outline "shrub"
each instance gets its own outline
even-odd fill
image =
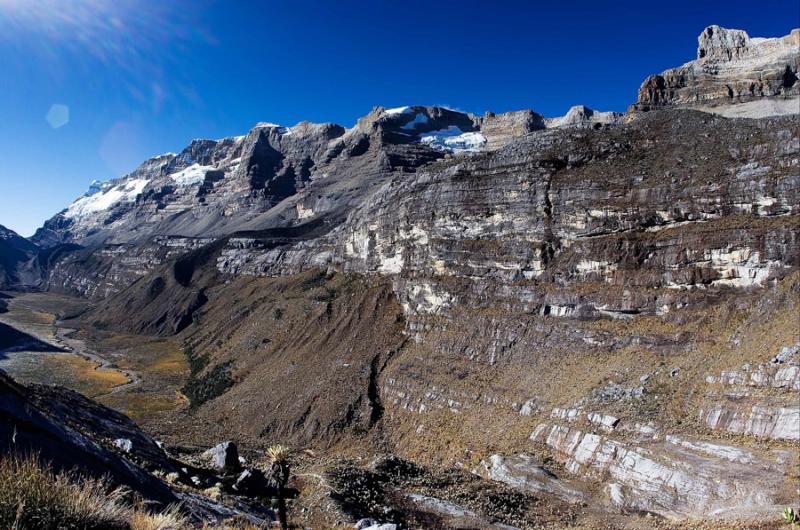
[[[0,528],[18,530],[177,530],[187,528],[187,519],[181,514],[178,506],[172,506],[161,513],[153,513],[132,507],[126,499],[128,492],[122,488],[112,488],[107,480],[89,478],[79,475],[54,472],[50,465],[43,463],[35,456],[7,455],[0,457]]]
[[[326,284],[327,278],[327,273],[321,270],[317,270],[313,275],[306,279],[301,283],[301,288],[306,291],[310,290],[315,289],[322,286]]]
[[[190,372],[189,376],[181,391],[189,400],[192,408],[196,408],[204,403],[221,395],[233,385],[233,381],[230,376],[230,371],[233,363],[230,361],[214,366],[206,370],[209,363],[208,356],[194,354],[193,349],[186,347],[185,352],[189,364]]]
[[[125,491],[121,489],[112,489],[106,481],[77,476],[71,477],[62,473],[56,474],[49,465],[41,463],[35,456],[12,456],[0,457],[0,527],[18,529],[53,529],[76,530],[127,529],[131,509],[124,501]]]

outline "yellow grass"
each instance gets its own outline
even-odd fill
[[[99,369],[96,363],[74,355],[64,354],[56,354],[44,357],[42,364],[42,373],[48,375],[49,382],[59,384],[73,389],[90,397],[96,397],[108,393],[115,387],[127,383],[128,379],[124,374],[112,369]]]

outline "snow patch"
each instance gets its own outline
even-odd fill
[[[412,109],[408,106],[402,106],[404,107],[391,108],[384,111],[386,115],[393,115],[404,114],[410,112],[411,112]]]
[[[80,218],[94,213],[106,210],[117,204],[124,202],[134,202],[150,181],[149,179],[133,179],[115,186],[108,184],[90,187],[90,191],[97,188],[91,195],[84,196],[71,204],[64,215],[68,219]]]
[[[486,139],[480,132],[463,132],[458,126],[451,126],[446,129],[428,132],[420,137],[420,142],[436,149],[454,152],[478,152],[486,143]]]
[[[207,171],[215,169],[213,166],[202,166],[196,163],[176,173],[171,174],[170,177],[177,185],[184,186],[188,186],[198,184],[203,182]]]
[[[418,126],[416,125],[424,124],[428,122],[428,118],[425,114],[420,112],[416,114],[413,120],[402,126],[402,129],[407,130],[413,130]]]

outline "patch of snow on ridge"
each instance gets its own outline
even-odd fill
[[[205,177],[207,171],[215,169],[213,166],[202,166],[196,163],[176,173],[171,174],[170,177],[177,185],[186,186],[202,183]]]
[[[91,182],[89,187],[87,191],[84,195],[85,197],[89,197],[96,194],[101,192],[103,184],[101,181],[95,179]]]
[[[113,187],[109,184],[105,184],[96,192],[91,195],[82,197],[71,204],[64,216],[69,219],[83,217],[97,212],[106,210],[118,203],[125,202],[134,202],[137,196],[140,195],[146,186],[151,181],[148,179],[134,179]]]
[[[446,150],[454,152],[478,152],[486,143],[486,139],[480,132],[463,132],[458,126],[451,126],[446,129],[429,132],[420,137],[420,142],[440,150]]]
[[[401,107],[386,109],[384,114],[391,115],[403,114],[411,111],[411,108],[408,106],[404,106],[402,107]]]
[[[417,125],[427,123],[428,117],[423,113],[417,113],[413,120],[403,126],[402,129],[411,130],[415,129]]]
[[[291,129],[285,126],[269,122],[260,122],[256,124],[256,129],[275,129],[277,133],[281,134],[282,136],[291,135],[292,133]]]

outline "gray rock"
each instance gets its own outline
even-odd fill
[[[232,488],[243,495],[258,497],[267,497],[275,491],[269,485],[267,479],[261,471],[255,468],[246,468],[238,476]]]
[[[373,519],[369,518],[363,518],[358,521],[353,527],[357,530],[363,530],[367,528],[375,526],[381,523]]]
[[[40,270],[36,267],[31,268],[30,260],[39,250],[37,246],[27,239],[20,236],[12,230],[0,225],[0,289],[36,287],[41,280]],[[3,312],[4,303],[0,303],[0,313]]]
[[[796,29],[784,37],[765,39],[752,39],[742,30],[722,28],[714,25],[706,28],[698,38],[697,59],[686,64],[647,78],[641,86],[634,109],[645,110],[668,106],[692,107],[729,116],[760,117],[797,113],[799,88],[798,73],[800,67],[800,30]]]
[[[114,440],[114,444],[117,448],[126,453],[131,452],[133,445],[131,440],[123,438],[119,438]]]
[[[238,449],[234,442],[226,441],[206,451],[205,456],[210,459],[211,465],[218,471],[226,473],[230,473],[237,472],[240,468]]]
[[[776,364],[781,364],[789,360],[792,356],[797,355],[800,350],[800,343],[791,346],[783,347],[780,351],[771,361],[771,363]]]
[[[68,472],[78,468],[82,474],[99,478],[108,477],[114,484],[126,486],[146,499],[167,504],[177,500],[168,486],[125,456],[104,446],[114,434],[125,432],[125,438],[138,441],[133,447],[137,458],[153,467],[170,470],[170,463],[164,461],[152,440],[123,415],[96,403],[78,393],[56,386],[33,385],[26,387],[17,383],[0,370],[0,437],[0,454],[22,453],[36,454],[51,464],[55,470]]]
[[[629,442],[560,425],[540,424],[531,435],[531,440],[548,445],[570,474],[576,475],[585,474],[600,478],[606,485],[611,501],[630,510],[652,511],[670,517],[705,517],[710,507],[724,511],[729,517],[768,516],[772,507],[771,500],[781,490],[784,479],[778,465],[767,457],[758,457],[753,451],[696,440],[689,440],[667,435],[663,442],[649,442],[641,446]],[[527,477],[518,469],[511,468],[511,480]]]
[[[571,107],[565,116],[545,119],[546,127],[551,128],[567,127],[576,128],[593,128],[622,123],[624,114],[617,112],[599,112],[582,105]]]

